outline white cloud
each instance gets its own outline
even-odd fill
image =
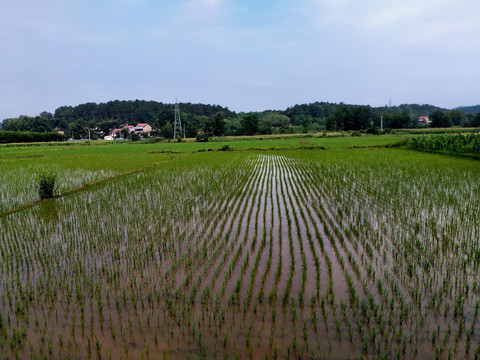
[[[226,1],[224,0],[197,0],[197,2],[203,3],[210,6],[217,6],[222,4]]]
[[[224,0],[186,0],[181,8],[180,18],[189,21],[208,22],[220,20],[226,16],[227,7]]]
[[[418,26],[422,26],[422,18],[429,9],[430,7],[427,2],[416,1],[414,4],[407,1],[406,2],[398,3],[387,2],[382,8],[374,9],[366,15],[363,23],[366,27],[370,27],[374,29],[390,28],[395,26],[408,24],[412,25],[416,22]]]

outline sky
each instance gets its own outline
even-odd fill
[[[168,0],[0,0],[0,120],[21,115],[37,116],[42,111],[54,112],[60,105],[74,106],[88,102],[102,103],[112,100],[153,100],[165,103],[185,102],[223,105],[234,111],[283,110],[290,106],[318,101],[379,106],[411,103],[430,104],[446,108],[480,103],[480,0]]]

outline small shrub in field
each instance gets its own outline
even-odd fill
[[[209,140],[209,138],[208,134],[204,133],[200,133],[202,134],[197,134],[196,138],[196,142],[208,142]]]
[[[231,151],[235,150],[228,145],[228,144],[224,145],[218,150],[221,151]]]
[[[54,173],[44,172],[39,175],[38,180],[38,194],[40,198],[41,199],[52,198],[54,195],[56,179],[56,174]]]

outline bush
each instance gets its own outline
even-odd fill
[[[51,172],[44,172],[39,175],[38,180],[38,192],[40,199],[52,198],[54,197],[56,178],[56,174]]]
[[[203,133],[196,135],[196,142],[207,142],[209,141],[209,137],[208,134],[204,133]]]
[[[218,150],[221,151],[234,151],[233,147],[232,149],[228,144],[224,145]]]
[[[380,130],[379,127],[375,126],[370,126],[372,127],[367,128],[366,133],[369,134],[378,135],[380,134]]]

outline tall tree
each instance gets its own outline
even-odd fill
[[[258,133],[259,127],[259,120],[257,115],[251,113],[246,115],[241,119],[242,128],[242,132],[247,135],[253,135],[257,133]]]
[[[226,127],[225,121],[225,117],[223,113],[224,112],[217,112],[214,116],[214,128],[213,132],[215,136],[221,136],[225,134],[225,125]]]
[[[431,124],[432,127],[448,127],[452,126],[451,121],[443,112],[439,110],[435,110],[430,116]]]
[[[344,131],[354,130],[358,130],[367,129],[368,125],[371,120],[371,108],[368,106],[355,106],[350,110],[350,114],[345,116],[343,121],[344,123]]]
[[[171,122],[167,122],[161,129],[161,136],[165,137],[166,138],[173,138],[174,132],[173,126]]]
[[[405,110],[399,113],[394,113],[392,121],[390,125],[391,128],[396,129],[406,128],[410,126],[411,120],[410,116],[407,110]]]
[[[480,112],[478,112],[475,117],[472,121],[471,126],[476,127],[480,127]]]
[[[335,112],[328,117],[326,123],[327,130],[331,131],[342,130],[351,130],[353,126],[353,122],[350,120],[351,116],[350,110],[348,106],[341,103],[337,108]]]
[[[277,112],[269,112],[268,114],[264,116],[261,120],[264,124],[264,125],[278,128],[279,127],[285,126],[291,122],[291,120],[288,116],[281,114]]]
[[[466,113],[462,110],[454,109],[456,110],[451,110],[446,113],[445,115],[450,121],[454,126],[460,126],[464,124],[464,123],[467,119]]]
[[[79,119],[71,124],[70,130],[73,134],[73,138],[78,139],[86,138],[87,136],[87,127],[85,122],[83,119]]]

